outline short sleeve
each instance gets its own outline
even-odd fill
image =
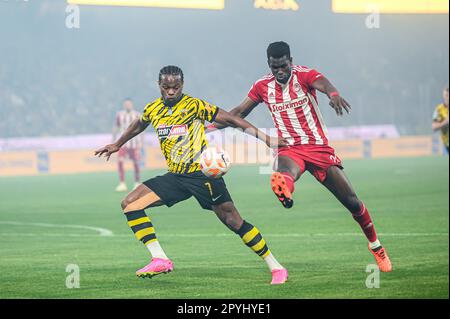
[[[263,100],[260,93],[259,94],[258,86],[258,82],[257,82],[255,83],[254,83],[248,94],[248,97],[253,101],[257,103],[262,103],[263,101]]]
[[[151,109],[151,105],[153,104],[148,104],[145,108],[141,116],[140,117],[141,121],[146,123],[150,123],[151,121],[150,117]]]
[[[202,100],[196,100],[198,101],[198,105],[197,114],[198,118],[204,121],[213,122],[214,122],[215,119],[220,109],[216,106]]]
[[[312,87],[312,84],[317,80],[325,76],[316,70],[312,69],[309,70],[309,71],[305,73],[305,78],[306,82],[309,87]]]

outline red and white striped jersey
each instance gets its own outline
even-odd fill
[[[303,66],[293,66],[292,70],[292,74],[289,80],[285,85],[278,83],[273,75],[268,75],[255,82],[248,94],[249,99],[259,103],[265,102],[268,107],[280,137],[286,138],[291,145],[301,145],[305,144],[314,145],[328,145],[327,130],[319,109],[315,90],[312,86],[312,82],[324,76],[321,73]]]
[[[125,110],[123,110],[116,113],[116,122],[117,132],[118,136],[121,136],[135,119],[139,119],[141,115],[140,113],[134,110],[133,110],[129,112]],[[124,146],[124,147],[133,148],[141,148],[142,146],[142,136],[139,135],[127,142]]]

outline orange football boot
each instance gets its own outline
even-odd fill
[[[292,207],[294,202],[293,203],[292,195],[289,189],[285,180],[285,178],[282,174],[278,172],[274,172],[271,177],[271,187],[273,191],[279,200],[285,208],[290,208]]]
[[[383,246],[375,251],[371,249],[369,244],[369,246],[368,247],[370,251],[374,256],[381,272],[391,272],[392,270],[392,264]]]

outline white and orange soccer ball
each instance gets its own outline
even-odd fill
[[[231,161],[228,153],[224,150],[218,147],[209,147],[203,151],[201,155],[200,162],[201,169],[204,175],[208,177],[215,178],[220,178],[228,172],[231,167]]]

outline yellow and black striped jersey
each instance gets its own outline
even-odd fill
[[[443,104],[441,104],[437,106],[433,115],[433,121],[440,122],[444,121],[444,120],[448,119],[449,115],[449,109]],[[449,129],[450,128],[446,127],[441,129],[441,138],[445,146],[449,147]]]
[[[213,122],[220,108],[199,99],[185,95],[178,103],[172,107],[166,106],[162,98],[157,99],[146,106],[141,118],[144,122],[149,123],[154,127],[159,139],[162,152],[166,159],[169,171],[173,173],[180,174],[192,173],[200,170],[200,166],[199,162],[201,153],[208,145],[205,132],[204,125],[205,121]]]

